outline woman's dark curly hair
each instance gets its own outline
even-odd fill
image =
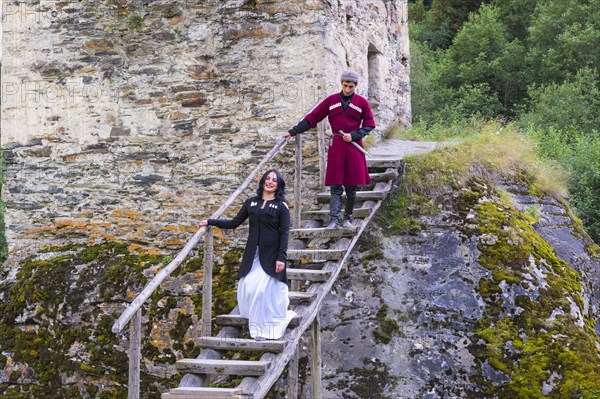
[[[271,172],[275,173],[277,180],[277,188],[275,194],[275,199],[281,201],[285,201],[285,185],[286,187],[285,181],[281,173],[274,169],[272,169],[265,172],[262,176],[258,184],[257,193],[258,197],[262,198],[263,192],[263,187],[267,177]]]

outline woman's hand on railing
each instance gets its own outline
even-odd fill
[[[204,227],[208,225],[208,220],[206,219],[199,221],[198,227]]]
[[[288,138],[292,137],[290,133],[288,132],[286,132],[282,137],[286,139],[290,139]]]

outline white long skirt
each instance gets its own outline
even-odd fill
[[[289,304],[288,285],[265,273],[260,264],[257,246],[251,271],[238,282],[237,298],[240,315],[249,319],[249,331],[252,338],[259,339],[280,339],[283,335],[287,326],[296,313],[288,309]]]

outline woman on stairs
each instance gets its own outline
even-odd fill
[[[258,184],[257,195],[246,200],[237,215],[232,219],[212,219],[202,220],[199,224],[200,228],[207,225],[230,229],[235,229],[249,218],[249,233],[238,276],[239,280],[237,294],[237,298],[240,315],[249,319],[249,330],[251,337],[257,340],[272,339],[281,339],[287,326],[296,313],[288,309],[289,303],[286,268],[288,240],[290,225],[290,213],[284,197],[285,183],[282,175],[276,170],[270,170],[264,173]]]

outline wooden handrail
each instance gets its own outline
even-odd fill
[[[162,282],[179,266],[191,251],[200,241],[206,229],[205,227],[201,227],[188,242],[178,255],[149,282],[141,293],[132,301],[112,327],[113,333],[117,334],[123,331],[131,319]],[[210,218],[218,218],[235,200],[248,186],[266,163],[270,161],[287,143],[287,140],[280,137],[275,145],[263,158],[253,171],[248,176],[244,182],[240,185]]]

